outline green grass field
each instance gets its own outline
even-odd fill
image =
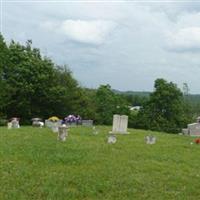
[[[93,200],[97,199],[101,200],[148,199],[160,200],[165,199],[196,200],[200,199],[200,145],[190,144],[195,138],[190,137],[160,133],[153,133],[157,138],[158,142],[154,145],[146,145],[144,141],[145,135],[152,134],[152,132],[129,129],[130,135],[117,135],[117,144],[107,144],[107,136],[112,127],[108,127],[98,126],[99,134],[93,136],[91,128],[72,128],[69,132],[69,136],[66,142],[61,142],[57,141],[57,135],[47,128],[39,129],[41,128],[23,127],[19,129],[6,130],[7,128],[0,128],[0,200],[12,199],[21,200],[38,200],[42,199],[55,200]]]

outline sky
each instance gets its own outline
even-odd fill
[[[12,39],[24,44],[28,39],[32,39],[34,47],[40,48],[42,54],[50,58],[56,63],[60,65],[67,64],[82,87],[96,88],[101,84],[110,84],[112,88],[124,91],[153,91],[154,81],[158,78],[162,78],[175,83],[182,89],[183,83],[187,83],[191,93],[196,93],[200,94],[200,2],[190,1],[122,1],[90,0],[84,1],[76,0],[72,1],[62,0],[58,1],[38,0],[33,1],[25,0],[1,0],[1,7],[0,12],[1,20],[1,31],[8,44]]]

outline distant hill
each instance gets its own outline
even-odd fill
[[[136,96],[148,97],[149,96],[151,92],[143,91],[121,91],[113,89],[113,93],[114,92],[117,94],[131,95]]]
[[[187,97],[189,101],[195,104],[196,104],[200,103],[200,94],[189,94],[191,95],[187,95],[189,96]]]
[[[126,91],[112,90],[117,94],[131,95],[133,96],[148,97],[150,97],[148,96],[152,93],[151,92],[145,91]],[[190,103],[195,104],[200,104],[200,94],[190,94],[186,97]]]

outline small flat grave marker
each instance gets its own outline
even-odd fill
[[[82,120],[82,126],[93,126],[93,120]]]
[[[96,135],[98,134],[98,131],[97,131],[95,126],[93,126],[93,134]]]
[[[156,142],[156,137],[154,136],[146,136],[145,138],[146,144],[155,144]]]
[[[117,139],[115,135],[109,135],[108,138],[108,142],[107,140],[108,144],[115,144],[117,141]]]
[[[7,123],[7,128],[10,129],[12,128],[12,123],[10,122]]]
[[[8,129],[15,128],[20,128],[19,122],[19,118],[13,117],[15,118],[10,119],[12,120],[7,124]]]
[[[41,118],[32,118],[32,126],[34,127],[38,127],[42,128],[44,125],[44,121],[43,123]]]

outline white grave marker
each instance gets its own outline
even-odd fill
[[[182,133],[185,135],[196,136],[200,136],[200,117],[198,117],[197,120],[197,122],[195,123],[188,124],[187,129],[182,129]]]
[[[146,144],[155,144],[156,142],[156,137],[152,136],[146,136],[145,138]]]
[[[93,120],[82,120],[82,126],[93,126]]]
[[[62,125],[64,126],[60,126],[58,129],[58,140],[63,141],[65,141],[67,136],[68,136],[67,129],[66,125]]]
[[[34,127],[38,127],[42,128],[44,125],[44,121],[43,123],[41,118],[32,118],[32,126]]]
[[[108,144],[112,144],[116,143],[117,139],[115,135],[109,135],[108,138],[108,142],[107,140]]]
[[[17,118],[13,118],[11,122],[12,126],[12,128],[20,128],[19,121],[19,119]]]
[[[55,133],[58,133],[59,129],[58,124],[54,123],[56,124],[54,124],[51,126],[51,130]]]
[[[10,129],[12,128],[12,123],[10,122],[7,123],[7,128]]]
[[[124,115],[114,115],[113,118],[113,123],[112,132],[109,133],[117,133],[124,134],[128,134],[127,130],[128,124],[128,116]]]
[[[53,122],[55,121],[45,120],[45,126],[49,128],[52,128],[54,126],[60,126],[61,124],[61,120],[57,121]]]
[[[95,126],[93,126],[93,134],[96,135],[98,134],[98,131],[97,131]]]

